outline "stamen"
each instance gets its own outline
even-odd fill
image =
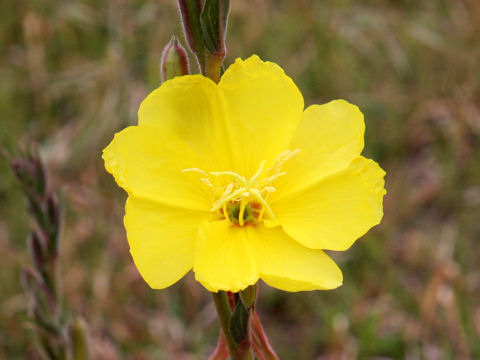
[[[251,192],[254,197],[258,200],[265,210],[272,220],[277,221],[277,220],[270,207],[266,201],[257,189],[251,189]]]
[[[263,218],[263,215],[265,211],[265,209],[266,208],[262,207],[260,212],[258,216],[258,222],[261,222]]]
[[[214,185],[211,182],[209,178],[201,178],[200,180],[201,182],[209,187],[212,187],[210,188],[214,189]]]
[[[265,186],[262,190],[262,191],[266,191],[267,193],[271,193],[276,191],[276,188],[272,186]]]
[[[299,149],[292,150],[287,150],[279,154],[276,159],[274,165],[270,170],[271,170],[275,173],[279,172],[285,163],[287,161],[298,155],[300,151],[300,149]]]
[[[245,177],[241,176],[238,174],[234,172],[228,171],[224,171],[220,172],[210,172],[211,175],[218,176],[230,176],[238,180],[242,185],[246,186],[246,181]]]
[[[227,211],[227,206],[226,208],[227,203],[224,203],[223,206],[223,212],[224,216],[230,226],[231,225],[233,224],[231,223],[229,215]]]
[[[245,206],[246,206],[245,202],[245,198],[242,198],[241,201],[240,205],[239,218],[239,225],[242,226],[244,225],[244,221],[243,217],[244,217]]]
[[[232,171],[207,172],[199,168],[193,168],[183,169],[182,172],[195,172],[202,175],[201,182],[212,189],[214,201],[210,211],[215,212],[222,209],[224,217],[229,225],[238,224],[242,227],[245,223],[244,216],[247,216],[247,221],[261,222],[266,212],[271,220],[278,221],[267,201],[270,194],[276,190],[272,183],[278,178],[286,174],[286,172],[281,172],[282,168],[286,161],[296,156],[300,151],[300,149],[284,151],[278,155],[272,167],[265,170],[266,160],[262,161],[257,171],[248,179]],[[219,177],[222,176],[230,177],[234,181],[225,181],[220,184],[212,177]],[[232,213],[233,220],[228,212]],[[236,218],[238,210],[238,223]]]
[[[213,212],[218,210],[219,208],[223,206],[223,203],[226,203],[238,197],[241,193],[245,191],[245,188],[240,188],[228,196],[224,198],[222,197],[215,202],[210,210],[211,211]]]
[[[235,185],[233,184],[235,183],[229,183],[227,186],[220,188],[223,189],[223,195],[221,196],[226,196],[232,193],[233,190]]]
[[[266,162],[267,161],[263,160],[260,165],[259,169],[257,171],[250,179],[247,185],[247,188],[251,186],[256,182],[263,171]]]
[[[282,172],[274,174],[269,178],[269,182],[272,182],[278,178],[287,174],[287,172]]]
[[[182,169],[182,172],[196,172],[208,177],[208,173],[203,170],[199,168],[189,168],[185,169]]]

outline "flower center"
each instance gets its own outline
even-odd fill
[[[248,179],[240,174],[230,171],[208,172],[198,168],[194,168],[184,169],[183,172],[194,172],[199,173],[203,176],[200,180],[201,182],[212,189],[214,200],[210,211],[214,212],[218,212],[232,225],[238,225],[243,226],[247,224],[256,224],[262,221],[264,216],[276,222],[277,220],[267,200],[270,194],[277,190],[272,184],[277,178],[287,173],[281,171],[285,162],[297,155],[301,151],[297,149],[292,151],[288,150],[279,154],[271,168],[265,169],[266,160],[261,162],[258,169],[253,176]]]

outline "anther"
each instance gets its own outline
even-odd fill
[[[278,155],[272,167],[265,170],[266,160],[262,161],[257,171],[248,179],[232,171],[207,172],[198,168],[192,168],[181,170],[184,172],[195,172],[204,176],[199,180],[204,184],[212,189],[214,198],[218,199],[213,204],[210,211],[214,212],[222,209],[224,217],[230,225],[238,223],[242,227],[245,223],[244,217],[247,217],[247,222],[253,216],[252,213],[258,214],[256,222],[262,221],[265,212],[272,221],[278,221],[267,201],[269,194],[277,190],[272,183],[279,177],[284,176],[287,172],[280,172],[285,162],[298,155],[300,149],[284,151]],[[235,180],[230,182],[225,186],[215,186],[216,181],[211,177],[227,176]],[[263,173],[269,174],[262,178]]]

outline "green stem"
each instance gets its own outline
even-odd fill
[[[221,68],[222,62],[225,55],[224,53],[222,54],[207,54],[205,57],[205,71],[204,75],[212,80],[216,83],[220,82]]]
[[[219,319],[221,327],[225,337],[230,354],[232,360],[240,360],[238,352],[238,346],[232,336],[230,332],[230,324],[231,310],[227,295],[225,291],[219,291],[216,293],[212,293],[213,298]]]
[[[238,344],[233,337],[230,328],[230,320],[232,316],[232,313],[228,297],[225,291],[218,291],[218,293],[212,293],[213,298],[218,315],[220,323],[229,351],[231,360],[252,360],[251,344],[249,330],[247,328],[248,339]]]

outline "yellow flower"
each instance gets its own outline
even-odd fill
[[[271,286],[288,291],[295,291],[336,288],[342,284],[342,273],[335,263],[321,249],[346,250],[352,243],[380,221],[383,215],[384,172],[375,162],[359,155],[363,149],[364,117],[357,107],[343,100],[335,100],[323,105],[312,105],[305,110],[301,92],[279,66],[253,56],[244,61],[239,59],[226,71],[218,85],[202,75],[189,75],[169,80],[148,96],[140,105],[138,126],[131,126],[118,133],[103,154],[106,168],[128,195],[124,222],[132,256],[141,275],[152,288],[165,288],[176,282],[193,268],[197,280],[210,291],[226,290],[239,291],[261,279]]]

